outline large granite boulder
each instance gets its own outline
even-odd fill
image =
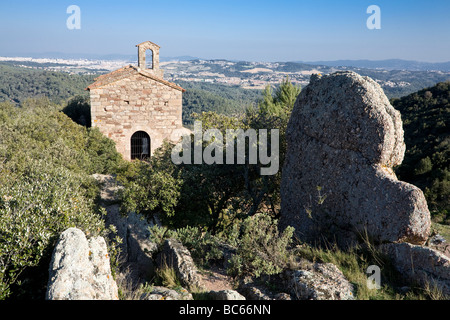
[[[49,275],[48,286],[46,296],[46,300],[118,300],[118,288],[116,283],[112,276],[110,266],[110,261],[107,249],[106,243],[103,237],[96,237],[88,240],[83,232],[76,228],[69,228],[61,234],[53,253],[52,259],[49,270]]]
[[[293,226],[296,230],[296,235],[304,241],[315,242],[327,238],[342,244],[347,244],[356,240],[360,236],[367,236],[375,242],[408,242],[414,244],[423,244],[428,239],[431,224],[429,211],[422,191],[413,185],[397,180],[392,168],[402,162],[405,150],[401,117],[400,113],[391,106],[381,87],[373,80],[367,77],[363,77],[353,72],[338,72],[326,76],[312,75],[310,83],[300,94],[295,104],[287,129],[287,150],[281,185],[281,226]]]

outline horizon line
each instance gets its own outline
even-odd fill
[[[214,58],[198,57],[187,54],[181,54],[183,55],[167,56],[161,55],[162,60],[163,59],[190,58],[190,60],[203,60],[207,61],[216,60],[247,62],[256,62],[277,63],[281,62],[288,63],[303,63],[307,64],[318,63],[327,63],[344,61],[355,62],[359,62],[363,61],[370,62],[378,62],[395,61],[412,62],[432,64],[441,64],[450,63],[450,60],[438,61],[430,61],[410,59],[394,58],[384,58],[380,59],[368,58],[358,58],[354,59],[344,58],[331,59],[311,60],[260,60],[243,59],[221,58]],[[100,59],[111,56],[136,56],[136,62],[137,60],[137,54],[115,53],[102,54],[94,53],[69,53],[53,51],[36,53],[0,53],[0,57],[11,58],[20,57],[20,58],[43,59],[66,59],[68,60],[73,59],[100,60],[109,60],[113,61],[117,59]],[[44,57],[47,55],[80,56],[76,58],[58,57]],[[92,56],[97,56],[96,58],[92,58]]]

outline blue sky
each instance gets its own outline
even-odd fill
[[[151,1],[137,0],[117,1],[113,0],[87,1],[82,0],[58,1],[52,0],[30,1],[0,1],[0,55],[12,53],[39,53],[52,52],[102,54],[136,54],[135,44],[148,40],[161,45],[161,56],[176,56],[187,55],[212,59],[231,59],[257,61],[307,61],[349,59],[366,59],[377,60],[394,58],[434,62],[450,60],[450,0],[409,1],[403,0],[352,0],[348,1],[324,0],[241,0]],[[70,15],[66,13],[67,6],[74,4],[81,8],[81,30],[69,30],[65,24]],[[381,30],[370,30],[365,26],[370,14],[366,13],[367,7],[373,4],[381,8]]]

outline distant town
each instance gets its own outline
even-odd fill
[[[168,61],[161,62],[161,67],[164,71],[164,79],[175,83],[179,81],[194,82],[215,83],[223,85],[236,86],[247,89],[262,89],[269,85],[276,85],[288,77],[292,83],[304,86],[308,84],[311,74],[325,74],[341,70],[351,70],[371,77],[383,87],[389,96],[394,97],[409,93],[426,86],[450,79],[450,72],[438,71],[417,71],[373,69],[342,66],[335,66],[317,65],[295,62],[259,62],[216,60],[205,60],[193,58],[189,60],[175,59]],[[123,60],[66,59],[19,57],[0,57],[0,63],[12,65],[20,67],[87,75],[106,73],[130,64],[137,65],[136,61],[121,59]]]
[[[78,59],[62,59],[42,58],[20,57],[0,57],[0,64],[1,62],[12,64],[16,66],[27,68],[41,69],[53,71],[60,71],[75,74],[94,74],[112,71],[130,63],[132,63],[124,60],[100,60]]]

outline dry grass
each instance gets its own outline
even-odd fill
[[[173,268],[169,267],[165,264],[162,267],[157,269],[156,272],[157,282],[158,282],[162,285],[168,288],[174,288],[181,287],[181,284],[177,276],[176,272]]]
[[[144,284],[146,285],[141,285],[137,286],[133,283],[131,273],[129,269],[127,269],[117,274],[116,281],[118,287],[119,295],[119,300],[140,300],[143,295],[151,290],[152,285]]]

